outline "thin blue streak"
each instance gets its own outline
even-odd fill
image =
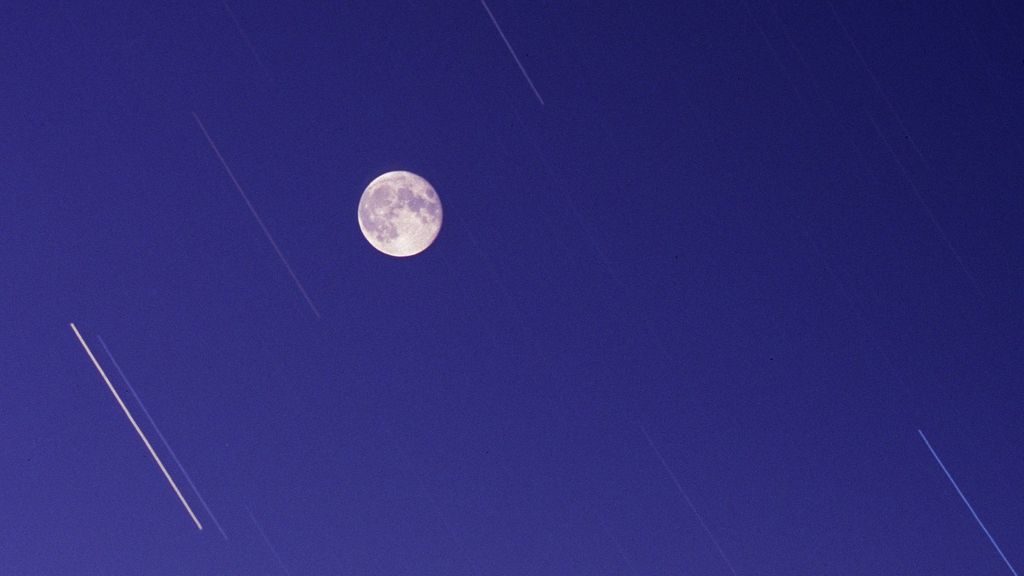
[[[919,428],[918,432],[936,461],[939,465],[973,516],[976,521],[1014,576],[1018,576],[1018,574],[982,521],[959,487],[933,448],[923,432]]]
[[[130,383],[120,366],[109,350],[102,337],[97,336],[98,340],[120,376],[122,380],[148,420],[159,438],[175,462],[195,494],[208,515],[214,523],[224,540],[229,540],[225,532],[217,519],[210,509],[185,468],[173,450],[150,414]]]

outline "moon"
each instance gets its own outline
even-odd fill
[[[429,247],[437,237],[441,227],[443,214],[439,197],[430,183],[419,175],[406,171],[392,171],[383,174],[371,181],[362,194],[358,209],[358,219],[361,231],[368,242],[379,251],[391,256],[404,257],[415,255]]]

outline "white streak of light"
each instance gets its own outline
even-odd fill
[[[74,324],[70,322],[70,326],[84,349],[134,428],[142,440],[181,502],[200,531],[204,528],[194,513],[149,442],[112,384]]]
[[[179,468],[208,515],[213,521],[224,540],[228,540],[227,536],[219,522],[209,507],[175,452],[171,447],[125,374],[119,364],[113,356],[102,337],[96,336],[104,350],[131,394],[134,398],[163,444]]]
[[[283,562],[275,548],[263,530],[261,526],[250,509],[246,506],[246,510],[251,520],[278,563],[282,570],[286,575],[290,576],[290,572]]]
[[[522,73],[527,82],[542,106],[544,106],[544,102],[511,45],[500,27],[493,14],[487,5],[485,0],[481,0],[481,3],[487,12],[492,22],[496,28]]]
[[[225,160],[196,113],[192,112],[193,117],[203,133],[209,144],[236,188],[240,194],[270,243],[300,292],[317,318],[320,319],[320,314],[272,236]]]
[[[1018,576],[1018,574],[982,521],[957,484],[933,448],[923,432],[919,428],[918,432],[920,436],[946,476],[972,515],[1013,575]]]
[[[708,527],[703,518],[698,512],[691,500],[670,468],[661,453],[644,427],[640,427],[647,441],[657,456],[664,468],[690,508],[699,521],[702,527],[715,546],[719,554],[734,575],[738,574],[725,554],[718,541]]]

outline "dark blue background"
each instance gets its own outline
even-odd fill
[[[0,568],[3,574],[274,574],[282,572],[244,510],[252,508],[291,574],[727,575],[731,572],[642,434],[646,428],[738,574],[1009,574],[916,432],[923,429],[1012,562],[1024,562],[1024,389],[1021,385],[1024,287],[1024,12],[1017,2],[520,2],[493,0],[489,5],[547,104],[541,107],[479,2],[232,2],[231,7],[255,54],[221,2],[8,3],[0,13]],[[355,222],[358,197],[372,177],[394,168],[415,171],[431,181],[444,201],[445,225],[435,244],[416,258],[396,259],[375,252]],[[96,350],[102,334],[230,537],[195,529],[71,333],[74,321]],[[193,110],[205,124],[324,317],[316,321],[196,126]]]

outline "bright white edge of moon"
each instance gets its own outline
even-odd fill
[[[381,252],[396,257],[406,257],[420,253],[432,244],[440,231],[443,215],[439,197],[430,183],[416,174],[405,171],[391,171],[378,176],[365,189],[360,200],[358,210],[358,220],[363,235],[372,246]]]

